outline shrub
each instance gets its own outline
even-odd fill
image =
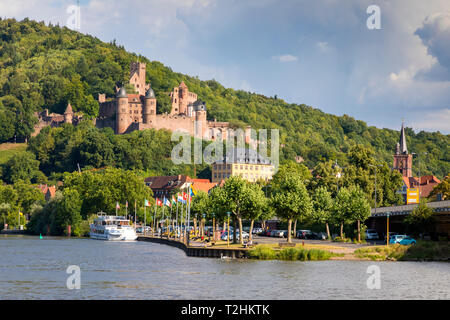
[[[283,249],[278,252],[278,259],[283,260],[292,260],[290,261],[296,260],[298,259],[299,251],[298,249],[294,248],[285,248],[287,249]]]
[[[275,250],[269,247],[265,246],[256,246],[255,248],[249,251],[249,254],[250,258],[263,260],[267,260],[276,259],[277,254],[276,254]]]

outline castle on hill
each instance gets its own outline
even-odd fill
[[[193,136],[200,137],[210,140],[214,140],[221,136],[224,141],[228,138],[231,131],[229,133],[230,126],[228,122],[207,121],[207,111],[205,102],[198,100],[197,94],[189,91],[187,85],[183,82],[169,93],[171,104],[171,113],[157,114],[157,100],[154,91],[146,81],[146,63],[132,62],[130,69],[130,76],[129,83],[133,86],[136,93],[127,93],[124,87],[116,88],[116,97],[107,100],[105,94],[99,94],[99,116],[96,120],[96,127],[112,127],[117,135],[131,132],[135,130],[154,129],[167,129],[169,130],[180,129],[188,133]],[[250,142],[250,126],[245,129],[245,138],[246,142]]]
[[[198,100],[197,94],[189,91],[188,87],[183,81],[169,93],[171,104],[171,113],[157,114],[157,99],[154,91],[146,81],[146,63],[132,62],[130,68],[130,75],[129,82],[134,88],[135,93],[127,93],[124,87],[116,88],[115,97],[107,99],[105,94],[99,94],[98,98],[99,106],[99,116],[93,121],[98,128],[111,127],[116,134],[123,134],[137,130],[154,129],[183,130],[193,136],[214,141],[220,137],[224,140],[235,135],[228,122],[207,121],[207,111],[205,102]],[[82,120],[82,116],[74,113],[69,102],[64,114],[49,113],[48,108],[37,115],[39,121],[32,136],[37,135],[43,127],[48,126],[56,127],[68,122],[76,125]],[[251,138],[251,127],[247,126],[244,133],[246,143],[254,142]]]

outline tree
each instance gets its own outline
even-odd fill
[[[361,223],[368,219],[370,215],[370,204],[365,195],[360,188],[355,187],[350,190],[350,208],[349,206],[351,218],[354,222],[356,219],[357,223],[358,241],[359,243],[361,240]]]
[[[249,184],[245,191],[246,197],[242,211],[244,218],[251,221],[249,233],[249,240],[253,239],[252,238],[252,233],[255,220],[259,218],[264,212],[264,208],[268,206],[268,200],[258,184]]]
[[[152,190],[145,185],[143,177],[137,175],[136,172],[119,169],[108,168],[103,170],[95,171],[84,171],[80,173],[76,172],[64,175],[64,189],[66,187],[77,190],[81,197],[82,201],[82,214],[84,219],[89,214],[96,213],[100,211],[114,212],[116,203],[123,204],[127,201],[132,204],[136,201],[139,206],[143,205],[145,199],[149,200],[152,205],[153,194]]]
[[[428,198],[431,198],[436,196],[439,194],[441,194],[441,200],[446,200],[450,199],[450,176],[448,176],[443,180],[440,183],[434,187],[430,194]]]
[[[286,219],[288,222],[288,236],[287,241],[291,243],[291,227],[293,219],[296,219],[308,216],[312,210],[312,204],[305,186],[301,180],[301,177],[297,174],[290,174],[287,172],[283,176],[279,178],[279,183],[274,189],[274,194],[271,199],[271,205],[273,206],[277,216]]]
[[[249,183],[240,176],[232,176],[225,181],[223,188],[225,195],[228,210],[232,212],[238,220],[239,226],[239,240],[240,244],[243,244],[242,229],[243,208],[246,202],[247,198],[247,194],[246,190]]]
[[[56,234],[65,234],[67,231],[67,227],[71,226],[72,231],[75,236],[79,236],[81,232],[80,231],[80,224],[82,220],[81,214],[81,210],[82,200],[77,190],[68,188],[65,188],[62,192],[62,196],[57,198],[56,199],[55,211],[52,213],[55,215],[52,229],[53,229]]]
[[[297,163],[291,160],[284,162],[284,164],[280,166],[276,174],[275,174],[271,183],[275,189],[278,185],[282,183],[283,178],[287,175],[293,174],[297,175],[306,186],[309,182],[311,180],[312,176],[309,170],[305,165]]]
[[[435,225],[436,221],[433,209],[429,208],[425,199],[421,199],[419,206],[413,210],[411,214],[410,214],[405,218],[404,222],[409,230],[412,234],[417,235],[422,234],[428,232],[433,232]]]
[[[343,187],[344,188],[340,188],[336,198],[334,202],[333,211],[333,219],[336,223],[340,224],[340,238],[344,240],[344,235],[343,230],[344,224],[351,220],[351,193],[347,188]]]
[[[4,166],[3,174],[6,182],[12,184],[19,180],[22,180],[33,183],[45,182],[46,178],[44,174],[39,171],[39,161],[36,160],[34,154],[27,152],[21,152],[23,153],[18,153],[11,157]]]
[[[328,239],[331,239],[330,229],[329,228],[329,224],[332,220],[333,199],[330,194],[325,187],[321,187],[316,189],[314,193],[312,198],[313,202],[313,216],[312,214],[314,220],[320,223],[324,223],[326,226],[327,235]]]
[[[30,185],[22,180],[17,180],[14,185],[14,189],[17,193],[19,195],[17,204],[22,212],[27,213],[25,214],[30,214],[34,205],[39,204],[43,204],[45,200],[45,196],[39,189],[34,186]]]
[[[194,234],[197,235],[197,220],[200,219],[203,223],[203,214],[204,214],[208,213],[210,209],[208,195],[207,193],[202,191],[198,191],[197,193],[192,199],[190,211],[191,217],[193,218],[194,224]],[[202,222],[200,225],[200,236],[202,236],[203,235],[204,227]]]

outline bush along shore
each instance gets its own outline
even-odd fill
[[[420,241],[415,245],[408,246],[397,244],[386,246],[377,246],[357,249],[354,253],[357,258],[379,261],[445,261],[450,262],[450,242],[445,242]]]
[[[287,260],[296,261],[294,260],[307,261],[328,260],[334,256],[339,256],[343,255],[324,250],[318,249],[314,249],[296,248],[294,247],[277,250],[271,247],[260,245],[262,246],[257,246],[253,249],[249,251],[248,255],[250,259],[267,260]]]

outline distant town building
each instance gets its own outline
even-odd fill
[[[400,133],[400,139],[396,146],[396,152],[393,157],[394,159],[394,164],[393,169],[401,173],[403,177],[403,184],[402,189],[398,192],[403,195],[405,205],[407,202],[407,190],[410,189],[416,188],[420,190],[420,197],[428,197],[432,190],[436,185],[440,183],[440,180],[436,177],[432,175],[426,175],[419,177],[413,177],[412,170],[412,160],[413,154],[408,153],[404,124],[402,121],[402,125]]]
[[[227,153],[222,160],[218,160],[212,164],[212,182],[219,182],[233,176],[240,176],[246,180],[253,182],[261,179],[266,181],[271,180],[274,173],[274,168],[269,159],[258,154],[255,150],[242,148],[234,148],[230,151],[227,151]]]
[[[46,184],[41,184],[36,187],[44,194],[45,200],[45,201],[49,202],[48,201],[55,196],[57,188],[56,186],[49,186]]]
[[[208,193],[211,189],[217,185],[217,183],[211,183],[209,179],[193,179],[186,175],[176,175],[174,176],[157,176],[149,177],[145,179],[145,184],[152,189],[154,196],[161,199],[165,197],[168,198],[173,194],[177,192],[187,192],[190,185],[197,191],[202,191]]]

